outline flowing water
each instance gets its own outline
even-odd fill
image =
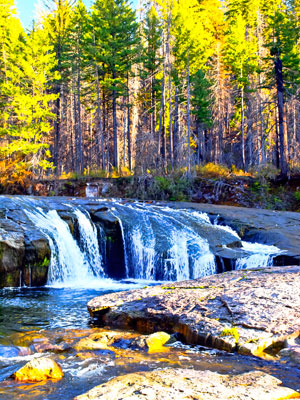
[[[95,222],[85,203],[67,199],[51,203],[43,200],[15,198],[15,206],[24,210],[27,220],[47,237],[51,251],[47,288],[33,288],[1,289],[0,297],[0,399],[13,400],[17,398],[43,400],[67,400],[115,376],[126,373],[172,366],[199,369],[208,369],[222,373],[239,373],[257,369],[263,370],[281,378],[286,385],[299,390],[300,374],[298,369],[275,360],[264,360],[195,347],[173,346],[165,353],[149,354],[142,351],[130,351],[126,348],[116,352],[109,350],[82,352],[76,350],[76,342],[98,330],[91,326],[86,307],[87,301],[98,295],[156,284],[160,281],[171,281],[202,277],[217,272],[216,256],[212,250],[216,238],[229,237],[229,242],[239,242],[240,246],[232,267],[239,268],[268,267],[279,250],[275,247],[243,242],[231,228],[212,224],[207,214],[145,204],[114,201],[109,203],[109,212],[119,226],[121,238],[121,247],[113,250],[122,254],[124,279],[118,281],[111,279],[112,273],[109,266],[109,250],[113,243],[104,225]],[[41,385],[33,384],[19,384],[9,379],[10,375],[28,360],[45,355],[58,360],[66,376],[60,382],[48,382]],[[106,202],[96,201],[91,206],[105,209]],[[62,212],[72,217],[73,229],[63,216]]]

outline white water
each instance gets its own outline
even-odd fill
[[[75,211],[82,224],[80,227],[80,241],[83,247],[86,252],[82,252],[76,241],[72,235],[68,225],[65,221],[61,219],[56,210],[51,210],[46,212],[39,208],[34,212],[25,210],[28,216],[44,233],[48,238],[51,251],[51,255],[48,274],[48,280],[47,284],[51,286],[62,287],[68,286],[77,287],[88,287],[91,282],[104,276],[100,255],[95,245],[96,235],[95,228],[91,226],[91,223],[85,215],[78,210]]]
[[[187,212],[180,210],[173,210],[167,207],[146,206],[139,204],[116,204],[112,213],[119,219],[123,238],[125,260],[127,276],[139,279],[172,281],[199,277],[211,274],[216,272],[216,267],[214,257],[209,248],[208,242],[190,227],[186,219]],[[196,223],[201,225],[210,223],[207,215],[200,213],[190,213],[190,217]]]
[[[243,269],[264,268],[272,266],[274,255],[275,255],[280,253],[280,249],[274,246],[265,245],[257,243],[251,243],[242,241],[242,248],[247,252],[251,254],[246,257],[244,257],[237,260],[235,269],[240,270],[238,269]]]

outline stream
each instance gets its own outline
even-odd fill
[[[0,295],[0,399],[7,400],[23,399],[28,400],[71,400],[77,395],[83,393],[115,376],[138,371],[145,371],[168,367],[182,367],[203,370],[207,369],[221,373],[237,374],[254,370],[262,370],[281,379],[286,386],[300,390],[300,369],[275,359],[269,360],[243,356],[210,349],[183,345],[178,342],[168,348],[168,352],[151,354],[141,351],[133,351],[124,347],[114,352],[108,350],[86,351],[77,351],[73,346],[81,339],[102,329],[92,327],[85,303],[95,296],[115,291],[142,287],[150,283],[143,281],[127,281],[123,282],[99,281],[102,288],[87,289],[57,288],[36,288],[2,289]],[[61,381],[55,382],[49,381],[41,384],[19,383],[9,379],[10,375],[32,358],[42,356],[49,356],[57,361],[63,369],[65,376]],[[50,345],[58,346],[64,344],[59,351],[52,349]]]

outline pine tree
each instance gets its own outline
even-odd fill
[[[137,54],[136,50],[138,42],[137,30],[138,26],[136,19],[135,12],[132,10],[127,1],[121,0],[97,0],[93,7],[93,20],[95,24],[95,32],[97,36],[97,41],[101,46],[100,54],[98,58],[103,65],[105,75],[103,86],[111,93],[112,101],[113,135],[113,166],[118,169],[119,165],[118,148],[117,103],[117,99],[124,94],[126,87],[127,76],[134,62]]]
[[[60,157],[60,153],[62,129],[62,123],[61,119],[62,109],[62,102],[64,101],[63,90],[64,82],[68,80],[68,76],[69,72],[68,68],[68,62],[66,65],[66,47],[70,31],[72,8],[74,4],[74,0],[45,0],[45,3],[48,10],[45,16],[44,15],[43,25],[48,35],[50,43],[54,46],[57,61],[56,70],[58,73],[55,82],[53,82],[53,91],[56,96],[56,102],[55,109],[56,117],[54,121],[54,136],[53,157],[53,161],[56,168],[55,171],[58,176],[61,172]]]

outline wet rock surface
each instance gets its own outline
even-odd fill
[[[62,379],[64,375],[60,366],[55,361],[50,358],[37,358],[39,359],[34,359],[30,361],[17,371],[12,376],[15,380],[23,382],[39,382],[51,379],[57,380]]]
[[[249,354],[258,355],[266,349],[276,345],[278,349],[283,348],[286,340],[298,337],[300,333],[300,267],[276,267],[259,270],[252,270],[234,271],[219,275],[215,275],[192,281],[179,282],[162,286],[141,289],[127,292],[114,293],[92,299],[88,304],[89,311],[97,323],[124,329],[134,329],[145,333],[149,333],[161,330],[171,333],[178,333],[183,341],[189,344],[198,344],[228,351],[237,351],[242,354]]]
[[[240,400],[256,400],[260,399],[271,400],[293,398],[300,398],[300,394],[291,389],[280,386],[281,382],[270,375],[257,371],[235,376],[223,375],[209,371],[196,371],[188,369],[166,369],[152,372],[130,374],[115,378],[91,390],[87,393],[77,397],[73,400],[118,400],[122,399],[139,400],[167,400],[198,399],[213,400],[218,399],[227,400],[231,399]]]
[[[286,374],[286,362],[276,363],[237,354],[232,354],[196,346],[186,346],[178,342],[170,343],[169,336],[164,331],[149,335],[141,335],[136,332],[93,328],[73,330],[43,330],[13,333],[7,341],[15,346],[0,346],[0,355],[6,359],[6,380],[0,383],[0,399],[11,400],[21,398],[29,400],[62,399],[70,400],[74,397],[92,399],[99,395],[98,388],[91,390],[95,385],[103,384],[105,390],[99,398],[110,400],[112,394],[119,400],[123,398],[133,399],[161,399],[164,395],[164,400],[185,398],[206,399],[226,399],[229,395],[233,399],[258,400],[273,399],[299,398],[299,371],[296,366]],[[56,362],[61,368],[64,375],[63,379],[58,380],[47,375],[51,371],[47,368],[49,361],[44,362],[45,358],[50,361],[50,366],[52,371],[52,362]],[[44,374],[41,380],[33,380],[37,372],[40,378],[40,371],[45,367],[46,377]],[[12,373],[19,374],[22,379],[18,380],[9,379]],[[88,391],[87,398],[80,395]],[[271,393],[275,397],[268,397]],[[206,398],[206,394],[212,396]]]

